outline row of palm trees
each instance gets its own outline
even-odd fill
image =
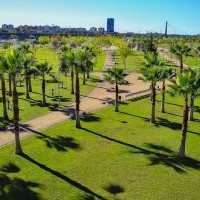
[[[89,74],[93,67],[93,60],[95,55],[94,54],[92,48],[88,46],[85,46],[78,50],[76,50],[69,48],[62,48],[61,50],[62,52],[60,56],[60,67],[61,71],[70,71],[71,77],[71,94],[74,94],[74,90],[75,91],[76,111],[76,128],[81,128],[80,117],[80,87],[79,74],[82,73],[83,75],[83,85],[87,84],[86,83],[86,74],[88,79],[89,78]],[[74,73],[75,75],[75,90],[74,89]]]
[[[10,50],[5,55],[0,57],[0,74],[2,90],[3,114],[3,118],[8,121],[8,117],[6,105],[6,92],[5,75],[9,73],[10,81],[12,84],[12,90],[13,112],[13,116],[15,139],[15,154],[21,154],[22,150],[19,137],[19,112],[18,95],[17,91],[16,82],[17,77],[22,75],[22,69],[25,75],[26,83],[26,99],[30,99],[30,88],[32,91],[31,82],[31,76],[34,72],[34,75],[40,75],[42,78],[42,105],[46,107],[45,83],[46,85],[45,75],[49,73],[52,68],[47,61],[39,63],[36,63],[36,60],[32,54],[30,50],[30,46],[26,44],[22,44],[19,48]],[[81,128],[79,111],[80,113],[80,95],[79,72],[83,73],[84,85],[86,81],[85,73],[89,74],[90,69],[93,64],[93,56],[92,49],[88,47],[85,47],[76,51],[69,48],[63,48],[60,60],[60,66],[61,70],[66,71],[71,70],[71,74],[75,74],[76,82],[75,80],[76,110],[76,127]],[[73,81],[74,83],[73,76],[75,75],[72,75],[72,89],[71,93],[74,94]]]
[[[188,124],[188,120],[193,121],[194,119],[193,115],[194,109],[194,104],[195,98],[199,95],[200,87],[200,68],[188,68],[181,71],[183,73],[175,74],[171,68],[164,67],[162,62],[158,58],[158,57],[153,54],[149,54],[146,58],[146,60],[143,64],[144,67],[140,70],[141,75],[138,79],[150,83],[151,93],[151,101],[152,105],[151,112],[150,122],[154,124],[156,123],[156,92],[156,86],[158,82],[162,82],[162,91],[161,112],[165,114],[165,93],[167,92],[173,96],[177,95],[183,97],[184,102],[183,106],[182,127],[182,136],[181,143],[178,155],[181,159],[185,157],[185,144]],[[118,92],[119,94],[118,84],[122,82],[126,82],[125,79],[126,75],[125,68],[115,67],[111,69],[108,69],[104,79],[109,80],[113,80],[116,86],[115,93],[116,91],[115,106],[115,111],[117,112],[119,111],[118,104]],[[166,92],[166,80],[168,80],[170,84],[168,85],[168,89]],[[190,103],[190,113],[189,111],[189,101]]]

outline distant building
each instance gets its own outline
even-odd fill
[[[2,27],[2,29],[6,30],[11,31],[15,28],[14,27],[12,24],[6,25],[8,24],[3,24]]]
[[[103,34],[105,31],[106,30],[102,27],[100,27],[99,29],[98,27],[98,32]]]
[[[114,18],[108,18],[107,21],[107,32],[110,33],[114,33]]]
[[[90,32],[94,32],[93,33],[97,32],[97,28],[95,27],[91,27],[90,30]]]

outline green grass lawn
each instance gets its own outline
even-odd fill
[[[25,85],[22,87],[17,87],[19,97],[20,119],[21,122],[24,121],[43,115],[51,111],[55,110],[58,106],[58,83],[53,81],[55,80],[50,76],[47,76],[46,81],[46,100],[48,105],[46,107],[42,107],[42,82],[40,77],[37,77],[34,81],[34,78],[32,78],[32,84],[33,90],[30,94],[31,99],[27,100],[25,94]],[[61,75],[61,81],[63,81],[64,86],[65,87],[60,89],[61,100],[60,105],[63,106],[67,105],[75,101],[75,95],[70,94],[71,90],[71,80],[69,74],[67,77],[63,75]],[[85,95],[89,93],[91,91],[97,86],[99,82],[99,78],[94,76],[90,76],[92,77],[87,81],[85,87],[82,83],[82,75],[80,75],[80,89],[81,95]],[[0,123],[0,127],[8,126],[10,124],[9,123],[5,121],[1,121]],[[2,101],[0,104],[0,114],[2,117]],[[8,110],[9,117],[12,118],[12,112],[14,111]],[[54,97],[52,97],[52,89],[54,89]],[[9,98],[12,103],[12,97],[9,97]],[[6,89],[8,90],[8,84]]]
[[[95,66],[94,67],[94,71],[103,71],[105,59],[106,57],[106,53],[104,50],[100,55],[98,59],[97,58],[97,62]]]
[[[135,71],[133,70],[138,70],[142,68],[143,66],[142,67],[142,62],[144,62],[144,53],[141,51],[134,51],[133,54],[127,57],[127,67],[130,71],[131,72]],[[123,67],[123,63],[121,58],[118,54],[116,57],[117,62],[119,67]]]
[[[139,71],[142,67],[145,67],[141,64],[145,61],[144,57],[144,53],[141,51],[134,51],[134,53],[130,56],[128,56],[127,61],[127,68],[131,71],[129,72],[133,72],[135,70]],[[161,56],[159,56],[160,59],[166,67],[179,68],[176,65],[172,64],[172,63]],[[123,65],[121,57],[118,55],[116,56],[117,60],[118,66],[123,67]]]
[[[183,61],[183,62],[189,66],[200,66],[200,57],[197,57],[197,60],[195,57],[189,56],[187,57],[185,57]]]
[[[58,50],[54,52],[52,49],[52,48],[47,47],[43,47],[37,46],[36,49],[36,53],[35,55],[38,61],[39,62],[48,61],[49,65],[52,65],[53,66],[53,70],[51,71],[56,72],[57,72],[58,62],[58,57],[57,52],[60,50]]]
[[[158,95],[156,116],[157,122],[155,126],[149,123],[151,104],[149,98],[145,98],[122,105],[120,105],[120,113],[115,113],[113,107],[109,107],[82,118],[82,129],[75,129],[75,121],[70,121],[56,126],[46,130],[41,133],[36,133],[26,139],[22,140],[22,146],[25,154],[22,156],[13,155],[14,143],[1,149],[0,169],[1,173],[0,178],[0,199],[40,199],[57,200],[64,199],[71,200],[104,199],[112,200],[117,199],[121,200],[146,199],[171,199],[178,200],[199,199],[200,193],[200,129],[199,122],[200,116],[199,109],[200,101],[197,102],[198,108],[195,113],[196,122],[189,122],[189,127],[186,148],[186,153],[188,157],[184,160],[180,160],[176,157],[179,148],[181,135],[182,109],[182,99],[172,99],[168,97],[166,100],[166,114],[160,113],[160,97]]]
[[[176,69],[178,70],[179,68],[180,67],[175,64],[171,62],[165,58],[160,55],[159,54],[159,58],[161,62],[162,62],[165,67],[167,67],[171,68]]]

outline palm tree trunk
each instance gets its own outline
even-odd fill
[[[155,87],[156,86],[152,85],[152,107],[151,118],[150,122],[153,123],[155,123],[155,107],[156,93]]]
[[[9,96],[12,96],[12,91],[11,80],[11,76],[9,72]]]
[[[182,73],[183,69],[183,57],[181,55],[180,62],[180,73]]]
[[[88,68],[87,70],[87,79],[91,78],[90,77],[90,74]]]
[[[87,84],[86,83],[85,72],[83,72],[83,85]]]
[[[162,98],[161,109],[161,113],[165,113],[165,80],[163,80],[162,91]]]
[[[30,99],[29,90],[29,78],[27,74],[26,75],[26,99]]]
[[[46,106],[46,102],[45,93],[45,78],[43,73],[42,80],[42,92],[43,98],[42,105],[45,106]]]
[[[29,76],[29,92],[32,92],[32,87],[31,80],[31,76]]]
[[[115,112],[119,112],[118,103],[118,95],[119,91],[118,88],[118,84],[116,80],[116,90],[115,103]]]
[[[8,117],[6,105],[6,90],[5,81],[4,77],[2,77],[1,82],[2,96],[3,110],[3,118],[4,120],[8,120]]]
[[[71,70],[71,94],[74,94],[74,71],[72,67]]]
[[[79,74],[77,69],[76,74],[76,128],[81,128],[80,119],[79,113],[80,109],[80,93],[79,78]]]
[[[194,95],[192,92],[190,99],[190,110],[189,119],[190,121],[194,121],[193,112],[194,114]]]
[[[186,96],[184,105],[183,110],[183,116],[182,131],[182,136],[181,143],[179,151],[178,157],[183,158],[185,157],[185,148],[186,136],[187,132],[188,118],[188,100]]]
[[[18,95],[16,87],[15,78],[13,78],[13,92],[12,96],[13,100],[13,112],[14,126],[15,142],[15,154],[21,154],[23,153],[22,150],[20,142],[19,131],[19,114],[18,99]]]

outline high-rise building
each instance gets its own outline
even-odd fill
[[[114,18],[108,18],[107,21],[107,32],[110,33],[114,33]]]

